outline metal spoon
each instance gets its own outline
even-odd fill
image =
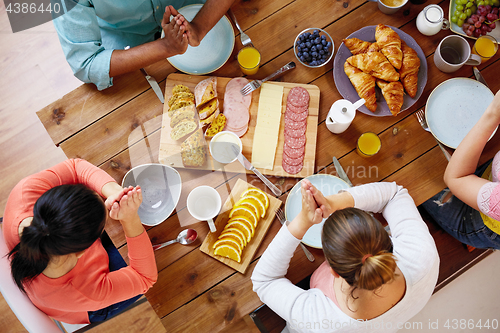
[[[186,229],[182,231],[181,231],[176,239],[159,244],[153,245],[153,250],[157,250],[162,248],[166,246],[177,242],[183,245],[187,245],[193,243],[197,238],[197,234],[196,230],[192,229]]]

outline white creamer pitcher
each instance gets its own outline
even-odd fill
[[[326,125],[329,130],[333,133],[338,134],[343,132],[349,127],[355,116],[356,109],[365,103],[365,99],[361,99],[354,103],[351,103],[349,100],[343,99],[336,101],[331,107],[326,120]]]

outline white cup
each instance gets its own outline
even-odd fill
[[[471,49],[469,44],[465,38],[457,35],[448,35],[439,44],[434,54],[434,62],[437,68],[443,72],[448,73],[454,72],[461,68],[464,65],[469,65],[476,66],[481,64],[481,60],[480,56],[471,53]]]
[[[425,35],[430,36],[437,34],[440,30],[446,30],[450,28],[450,22],[444,17],[444,13],[442,8],[438,5],[433,4],[427,6],[421,11],[417,17],[416,24],[417,28],[419,32]]]
[[[396,12],[405,5],[408,1],[409,0],[370,0],[368,1],[377,2],[379,10],[385,14],[393,14]]]
[[[352,122],[354,118],[356,113],[356,109],[365,103],[364,99],[359,100],[353,104],[348,100],[342,99],[336,101],[331,107],[325,122],[328,129],[333,133],[339,134],[345,131],[349,127]]]
[[[221,198],[218,192],[212,187],[203,185],[195,188],[189,193],[187,200],[187,207],[190,214],[196,219],[201,221],[205,220],[208,222],[211,232],[215,232],[216,228],[213,219],[219,212],[221,207]]]

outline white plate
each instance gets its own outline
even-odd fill
[[[333,72],[334,82],[340,94],[346,99],[353,103],[360,99],[355,89],[344,71],[344,63],[352,54],[342,42],[334,58],[334,65]],[[411,107],[420,97],[425,87],[427,80],[427,61],[424,53],[416,41],[408,34],[399,29],[391,27],[407,45],[416,51],[420,61],[420,66],[418,76],[418,85],[416,97],[412,98],[405,93],[404,100],[400,113]],[[358,108],[359,111],[370,116],[393,116],[385,100],[377,86],[376,90],[377,96],[377,108],[375,112],[371,112],[364,105]],[[365,41],[374,42],[376,26],[366,26],[354,32],[346,38],[357,38]]]
[[[181,192],[182,184],[180,174],[172,167],[160,164],[144,164],[133,168],[127,172],[122,181],[122,186],[124,187],[140,185],[143,195],[143,200],[138,210],[138,214],[141,220],[144,225],[152,226],[157,225],[167,219],[174,210],[179,200]]]
[[[345,181],[335,176],[327,174],[316,174],[306,177],[314,186],[326,196],[338,193],[339,191],[350,187]],[[300,189],[301,185],[299,181],[292,189],[286,200],[285,207],[285,215],[287,220],[290,221],[298,215],[302,208],[302,198]],[[320,223],[313,226],[307,231],[302,240],[303,243],[309,246],[322,249],[321,236],[322,229],[325,219]]]
[[[488,106],[492,101],[494,96],[490,89],[478,81],[467,78],[452,78],[442,83],[435,88],[430,95],[427,101],[425,114],[427,123],[433,135],[443,144],[451,148],[456,149],[462,140],[477,122]]]
[[[224,65],[232,53],[235,39],[234,32],[231,24],[227,17],[223,16],[215,26],[210,30],[197,47],[188,46],[187,50],[184,54],[171,57],[167,59],[173,67],[187,74],[202,75],[210,73],[218,69]],[[179,11],[188,21],[192,20],[201,8],[202,4],[196,4],[183,7]]]

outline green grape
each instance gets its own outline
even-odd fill
[[[462,27],[462,26],[464,22],[464,20],[460,19],[457,21],[457,25],[460,27]]]
[[[463,5],[460,4],[456,6],[456,10],[459,11],[463,11],[464,8]]]
[[[461,13],[459,17],[459,19],[465,21],[463,20],[467,19],[467,15],[465,13]]]
[[[459,17],[461,13],[460,11],[456,10],[453,15]]]
[[[468,8],[465,12],[468,18],[469,17],[471,16],[473,12],[472,12],[471,8]]]
[[[475,5],[470,8],[470,9],[472,13],[475,13],[477,11],[477,7]]]
[[[477,4],[478,6],[483,5],[485,5],[485,2],[481,0],[481,2],[480,0]]]
[[[474,4],[470,2],[469,1],[466,5],[467,8],[471,8],[473,5]]]
[[[467,0],[459,0],[459,3],[463,5],[464,5],[469,1]],[[458,4],[458,1],[457,2]]]
[[[451,20],[453,23],[457,23],[458,19],[457,16],[453,16],[452,15]]]

